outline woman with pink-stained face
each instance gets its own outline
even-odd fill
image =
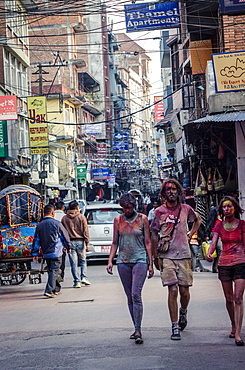
[[[222,252],[220,256],[218,267],[218,276],[221,281],[222,286],[226,302],[226,306],[231,322],[231,332],[229,336],[231,338],[235,338],[235,344],[238,346],[244,346],[244,342],[241,338],[241,330],[243,318],[243,297],[245,286],[245,221],[239,219],[243,211],[237,201],[233,197],[225,196],[221,201],[218,208],[218,212],[221,217],[222,221],[215,226],[211,245],[209,249],[206,257],[208,261],[212,261],[212,254],[216,247],[219,238],[219,236],[222,242]]]

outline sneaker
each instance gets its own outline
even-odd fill
[[[81,288],[81,284],[79,283],[75,283],[73,286],[73,288]]]
[[[135,335],[135,344],[143,344],[143,339],[141,335]]]
[[[45,297],[50,298],[54,298],[54,294],[52,294],[45,292],[44,295]]]
[[[180,307],[179,315],[179,319],[178,324],[181,331],[183,331],[187,325],[187,310],[184,314],[183,312]]]
[[[81,281],[81,284],[87,285],[91,285],[91,284],[87,278],[83,278]]]
[[[172,327],[172,331],[171,340],[181,340],[180,332],[180,328],[178,326],[176,327]]]
[[[55,291],[54,295],[59,295],[63,293],[60,291],[56,292]]]

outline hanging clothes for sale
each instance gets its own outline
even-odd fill
[[[196,207],[196,211],[200,216],[202,220],[202,223],[205,229],[206,225],[208,212],[208,206],[207,197],[201,196],[197,196],[196,198],[195,196]]]

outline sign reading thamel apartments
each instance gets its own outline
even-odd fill
[[[126,5],[124,6],[126,22],[126,26],[127,32],[132,32],[157,29],[172,28],[180,27],[180,23],[179,6],[177,2],[167,2],[163,3],[145,3]]]
[[[48,141],[48,131],[47,122],[46,101],[46,97],[42,96],[36,97],[27,97],[28,115],[29,128],[30,144],[30,150],[31,154],[49,154]]]

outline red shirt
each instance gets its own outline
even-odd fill
[[[214,232],[219,234],[222,242],[222,251],[221,255],[219,259],[219,266],[232,266],[238,264],[245,263],[245,247],[243,243],[243,235],[245,232],[245,221],[240,220],[238,225],[236,229],[231,231],[225,230],[224,225],[224,221],[217,223],[214,228]]]

